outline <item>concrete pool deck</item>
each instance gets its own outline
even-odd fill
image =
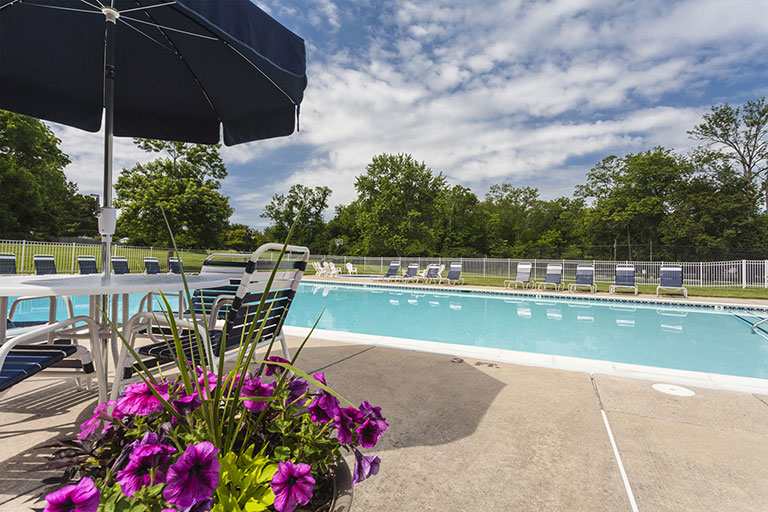
[[[610,427],[638,511],[764,510],[768,492],[768,396],[696,388],[694,397],[665,395],[652,389],[650,381],[485,361],[477,359],[328,341],[312,338],[298,362],[304,370],[324,371],[330,385],[354,403],[366,400],[381,407],[391,427],[374,451],[382,458],[381,474],[356,488],[352,511],[383,511],[634,510],[605,424]],[[34,377],[17,386],[0,400],[0,511],[25,511],[43,507],[40,498],[57,486],[45,485],[43,479],[61,474],[49,468],[45,445],[58,438],[74,437],[96,403],[94,393],[75,391],[71,383]],[[301,340],[288,338],[294,348]]]

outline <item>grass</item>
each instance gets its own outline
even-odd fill
[[[702,287],[688,286],[688,297],[709,297],[755,299],[761,299],[768,300],[768,288],[715,287]],[[504,276],[486,276],[463,273],[462,276],[465,280],[465,285],[504,287],[504,281],[511,278]],[[386,267],[383,271],[379,265],[356,265],[359,275],[373,275],[386,273]],[[656,295],[656,285],[641,285],[638,286],[640,293]],[[610,283],[597,283],[598,292],[608,292]],[[307,275],[313,275],[314,271],[311,267],[307,267]],[[567,284],[572,281],[564,281],[564,286],[567,290]]]

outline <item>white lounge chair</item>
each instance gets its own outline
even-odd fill
[[[562,265],[548,264],[546,272],[545,281],[537,283],[537,289],[546,289],[548,285],[553,287],[555,291],[559,290],[561,286],[562,270]]]
[[[353,266],[351,262],[347,262],[345,265],[347,270],[347,273],[351,275],[355,274],[355,276],[358,272],[358,270],[357,268]]]
[[[620,289],[629,289],[633,291],[636,296],[638,293],[638,288],[635,283],[635,267],[632,265],[617,265],[615,269],[615,283],[609,287],[609,293],[613,294]]]
[[[669,291],[675,291],[680,292],[681,290],[687,299],[687,288],[683,286],[683,270],[681,266],[662,266],[660,269],[660,283],[657,287],[656,294],[657,298],[662,290]]]
[[[519,283],[523,288],[527,288],[531,282],[531,277],[532,263],[519,263],[517,267],[516,279],[505,280],[503,284],[507,287],[512,287],[513,284],[515,289]]]
[[[591,293],[595,293],[597,288],[594,282],[595,267],[591,265],[577,265],[576,282],[568,284],[568,292],[575,292],[580,287],[587,287]]]

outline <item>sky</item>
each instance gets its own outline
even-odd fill
[[[491,185],[498,183],[537,187],[545,200],[573,193],[575,185],[583,183],[588,170],[605,157],[643,151],[660,145],[684,153],[696,145],[686,134],[713,105],[727,102],[735,106],[768,94],[768,2],[761,0],[567,0],[557,1],[475,0],[471,2],[428,0],[257,0],[256,4],[306,40],[308,85],[301,108],[300,131],[291,136],[221,149],[229,174],[221,187],[235,210],[232,220],[262,229],[270,221],[259,216],[274,193],[286,193],[293,183],[332,188],[328,217],[334,206],[355,200],[355,179],[377,153],[408,153],[436,172],[442,172],[449,183],[470,187],[481,199]],[[51,126],[73,162],[64,171],[83,193],[101,193],[102,136],[55,124]],[[115,171],[152,158],[134,147],[130,139],[115,139]]]

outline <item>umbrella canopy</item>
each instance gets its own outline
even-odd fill
[[[0,0],[0,108],[93,132],[100,130],[105,98],[105,19],[102,3],[119,12],[115,28],[114,56],[115,74],[114,105],[114,135],[211,144],[219,141],[222,124],[225,144],[229,145],[291,134],[295,129],[297,112],[306,84],[305,42],[247,0],[114,0]]]
[[[0,108],[93,132],[98,131],[105,119],[104,193],[98,228],[104,239],[102,266],[105,278],[109,277],[109,252],[116,216],[111,206],[112,184],[112,135],[211,144],[219,142],[221,131],[226,145],[293,134],[307,81],[304,41],[274,20],[249,0],[0,0]]]

